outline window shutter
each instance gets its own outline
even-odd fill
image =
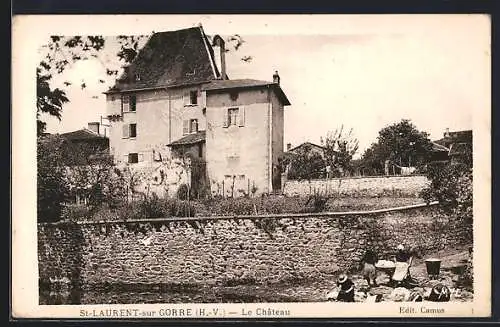
[[[185,92],[183,96],[183,100],[184,106],[191,104],[190,103],[190,93],[188,92],[186,94]]]
[[[183,120],[183,135],[189,134],[189,120]]]
[[[199,95],[200,95],[200,104],[201,108],[206,108],[206,91],[201,91]]]
[[[123,95],[122,98],[122,111],[127,112],[125,111],[129,111],[129,96],[125,95]]]
[[[122,129],[123,132],[122,137],[124,138],[128,138],[129,136],[129,124],[123,124]]]
[[[139,153],[138,156],[138,162],[143,162],[144,160],[144,154],[143,153]]]
[[[129,97],[129,110],[132,111],[136,111],[136,97],[137,96],[133,95]]]
[[[239,118],[238,116],[239,121],[239,125],[240,127],[245,125],[245,109],[242,105],[241,108],[240,106],[238,112]]]
[[[224,117],[223,118],[223,127],[227,128],[229,125],[229,114],[228,109],[224,109],[223,112]]]

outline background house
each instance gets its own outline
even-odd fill
[[[473,137],[472,130],[469,130],[450,132],[448,127],[443,134],[443,138],[434,142],[445,147],[448,149],[448,153],[449,159],[452,163],[464,163],[472,166],[473,150]]]
[[[156,183],[157,177],[153,177],[157,191],[165,190],[171,193],[182,184],[195,185],[201,178],[208,182],[213,195],[235,196],[249,193],[251,189],[257,189],[259,193],[267,193],[280,188],[281,183],[272,183],[281,174],[277,171],[278,159],[283,152],[284,106],[291,104],[280,87],[279,74],[275,73],[272,81],[243,79],[229,80],[226,72],[225,61],[225,45],[221,36],[216,36],[210,41],[201,26],[177,31],[154,33],[110,90],[106,92],[108,116],[111,122],[110,135],[110,150],[116,164],[128,164],[138,169],[149,171],[146,175],[162,175],[161,183]],[[198,167],[205,167],[204,176],[191,173],[190,168],[195,161]]]
[[[106,161],[110,161],[109,152],[109,139],[105,135],[101,134],[100,126],[100,122],[89,122],[87,128],[61,134],[60,135],[64,141],[62,145],[63,160],[63,164],[67,166],[77,166],[88,165],[99,162]]]

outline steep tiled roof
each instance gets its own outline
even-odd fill
[[[101,135],[99,135],[90,130],[84,128],[84,129],[79,130],[71,132],[69,132],[61,134],[61,136],[69,140],[79,140],[100,139],[107,139],[107,138]]]
[[[206,137],[206,132],[204,131],[199,131],[199,132],[191,134],[189,134],[175,141],[171,142],[168,146],[172,146],[189,145],[204,142]]]
[[[276,91],[278,96],[284,105],[290,105],[289,101],[285,94],[279,85],[275,83],[266,81],[250,79],[236,79],[234,80],[215,80],[211,81],[203,86],[202,89],[208,91],[221,90],[228,89],[249,88],[254,87],[271,86]]]
[[[200,83],[216,79],[219,73],[215,64],[213,50],[201,26],[174,31],[154,33],[139,52],[136,57],[130,65],[129,72],[134,75],[129,79],[125,71],[118,80],[117,84],[110,89],[108,93],[119,91],[133,90]]]

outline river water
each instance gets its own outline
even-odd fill
[[[60,289],[40,290],[39,299],[41,305],[78,304],[108,304],[169,303],[248,303],[271,302],[307,302],[315,299],[319,301],[322,296],[318,294],[317,285],[308,284],[290,286],[278,285],[269,286],[259,285],[241,285],[232,287],[226,286],[185,286],[143,285],[112,286],[103,289],[65,290]]]

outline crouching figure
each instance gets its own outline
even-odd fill
[[[351,279],[348,278],[345,274],[341,274],[338,279],[337,281],[337,285],[339,288],[339,292],[337,297],[337,301],[344,302],[354,302],[354,294],[355,296],[354,288],[354,284]]]

